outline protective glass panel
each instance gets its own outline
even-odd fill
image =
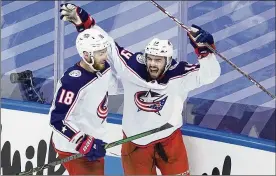
[[[43,103],[50,103],[53,96],[53,64],[54,56],[53,58],[54,48],[54,2],[48,1],[3,1],[1,8],[1,87],[1,92],[2,98],[6,98],[10,99],[28,101]]]
[[[224,56],[231,61],[265,87],[270,92],[275,95],[275,2],[267,1],[189,1],[188,16],[188,25],[197,24],[212,34],[215,39],[217,50]],[[275,100],[274,100],[226,62],[219,58],[222,71],[221,76],[213,83],[202,87],[190,92],[187,103],[186,118],[187,123],[193,124],[203,127],[231,132],[258,138],[262,138],[275,140]],[[190,44],[187,48],[187,57],[189,62],[196,63],[196,57]]]

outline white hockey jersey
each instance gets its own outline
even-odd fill
[[[143,53],[133,53],[116,44],[110,36],[111,47],[110,54],[111,61],[122,82],[124,89],[124,105],[122,127],[124,132],[127,137],[159,127],[167,123],[171,123],[174,127],[134,141],[133,142],[139,145],[145,145],[170,136],[174,131],[183,125],[182,116],[183,104],[187,97],[188,92],[203,85],[212,83],[219,77],[221,72],[220,65],[214,54],[210,54],[206,57],[199,60],[199,64],[190,64],[184,61],[180,62],[173,61],[169,69],[162,78],[156,81],[150,81],[144,61],[143,60]],[[103,31],[98,25],[93,26]]]
[[[56,149],[65,152],[77,153],[76,148],[76,141],[72,141],[73,137],[81,132],[92,136],[99,139],[103,139],[106,133],[106,119],[108,112],[108,94],[116,93],[117,89],[117,80],[113,77],[110,66],[107,62],[104,69],[97,75],[94,73],[89,72],[83,68],[77,63],[66,71],[60,81],[58,82],[54,99],[49,113],[50,117],[50,124],[53,128],[53,134],[52,141]]]

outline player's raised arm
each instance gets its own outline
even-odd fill
[[[196,44],[199,43],[207,43],[211,45],[211,46],[215,48],[213,36],[209,33],[206,31],[195,25],[191,26],[199,30],[196,34],[196,41],[190,40],[191,45],[194,47],[195,51],[196,55],[197,53],[199,63],[197,64],[192,64],[186,63],[185,66],[185,73],[183,79],[184,88],[188,90],[189,91],[204,85],[212,83],[220,76],[221,70],[220,65],[216,58],[215,54],[206,47],[204,46],[200,47]]]
[[[108,95],[114,95],[123,94],[123,88],[122,84],[120,87],[120,83],[119,79],[120,80],[118,76],[117,75],[117,74],[112,73],[112,75],[109,82]]]
[[[126,76],[128,71],[129,72],[132,68],[130,67],[135,67],[134,64],[135,66],[136,59],[134,59],[138,53],[133,57],[131,57],[135,54],[127,50],[114,41],[100,26],[96,25],[95,19],[92,18],[90,14],[83,9],[82,8],[70,3],[66,3],[61,5],[61,17],[60,15],[61,20],[66,21],[67,21],[74,24],[78,32],[81,32],[86,29],[93,28],[97,29],[103,33],[108,37],[111,44],[111,50],[109,53],[110,57],[109,58],[109,62],[113,65],[115,69],[118,74]]]

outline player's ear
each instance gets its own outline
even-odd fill
[[[83,51],[83,57],[86,59],[88,59],[89,55],[89,53],[85,51]]]

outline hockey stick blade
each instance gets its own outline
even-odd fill
[[[166,124],[154,129],[141,133],[128,137],[124,139],[119,140],[105,145],[105,149],[111,148],[128,142],[144,137],[173,127],[174,126],[166,122]],[[62,159],[57,161],[52,162],[39,167],[34,168],[28,171],[21,172],[16,174],[17,175],[32,175],[32,173],[41,171],[48,168],[52,166],[55,166],[72,160],[80,158],[84,156],[83,154],[78,153]]]
[[[258,82],[246,73],[243,71],[236,65],[228,59],[222,55],[216,50],[209,45],[210,44],[204,43],[199,43],[198,46],[205,46],[229,64],[240,73],[243,75],[250,81],[263,91],[273,99],[275,99],[276,97],[271,93],[264,87]],[[171,19],[175,22],[181,27],[185,30],[186,30],[191,39],[195,41],[195,39],[193,36],[194,32],[195,29],[191,27],[186,26],[176,18],[173,16],[168,12],[161,6],[153,0],[150,0],[150,2]]]

